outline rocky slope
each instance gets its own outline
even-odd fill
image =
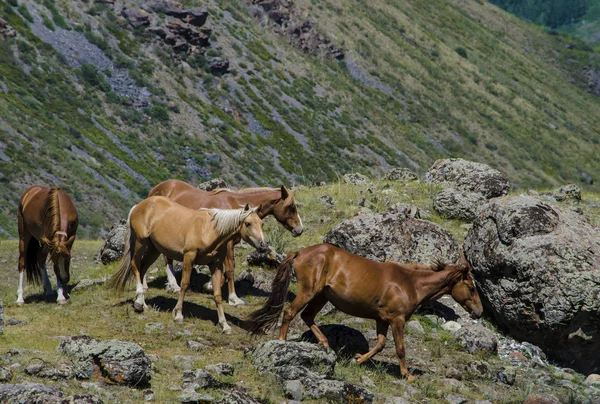
[[[0,236],[15,237],[14,208],[25,187],[40,182],[61,185],[73,196],[80,211],[82,236],[97,235],[160,181],[174,176],[194,182],[218,175],[239,186],[327,181],[352,170],[379,176],[391,166],[406,166],[422,174],[437,157],[462,156],[483,161],[510,174],[516,185],[549,185],[563,179],[590,184],[600,175],[597,163],[600,100],[586,93],[588,79],[583,70],[595,56],[592,50],[568,37],[548,35],[485,2],[408,1],[397,5],[382,1],[368,2],[310,1],[306,0],[145,2],[126,0],[71,1],[67,0],[4,0],[0,2],[0,172]]]

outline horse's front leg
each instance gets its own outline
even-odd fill
[[[178,301],[173,311],[174,321],[181,322],[183,321],[182,308],[185,295],[188,289],[190,284],[191,274],[193,266],[196,256],[196,251],[184,253],[183,267],[182,274],[181,287],[179,293]]]
[[[404,332],[405,318],[400,316],[393,320],[392,324],[392,328],[394,340],[396,348],[396,352],[399,359],[400,371],[401,377],[407,378],[409,382],[413,382],[415,377],[411,375],[408,370],[405,357]]]
[[[220,287],[213,287],[213,294],[216,306],[217,306],[218,322],[224,334],[231,334],[231,327],[228,325],[224,314],[222,298],[221,289]],[[219,260],[216,264],[211,264],[212,281],[213,285],[221,285],[222,279],[222,275],[223,261]]]
[[[63,265],[65,264],[54,264],[54,269],[57,281],[57,304],[66,304],[67,300],[64,295],[64,287],[61,282],[59,274],[61,270],[58,265]],[[48,285],[48,287],[45,295],[52,294],[52,289],[48,277],[47,271],[44,265],[44,284],[46,289],[46,281]]]
[[[18,246],[19,250],[18,271],[19,271],[19,280],[17,292],[17,298],[16,305],[21,306],[25,303],[23,294],[24,294],[23,288],[24,276],[26,272],[26,264],[27,250],[31,237],[25,228],[24,220],[22,216],[21,209],[19,209],[18,214],[18,224],[19,242]]]
[[[234,278],[235,276],[234,242],[230,240],[227,244],[226,254],[225,261],[225,271],[228,283],[228,305],[233,306],[243,305],[246,303],[238,297],[235,290]]]

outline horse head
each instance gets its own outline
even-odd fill
[[[61,284],[65,285],[69,283],[70,277],[69,269],[70,269],[71,248],[75,239],[75,235],[68,236],[67,233],[60,231],[56,231],[52,240],[51,240],[43,236],[42,240],[48,247],[50,251],[50,257],[54,265],[56,275]]]
[[[285,186],[281,185],[281,199],[277,201],[273,208],[273,214],[277,221],[279,222],[291,232],[294,237],[300,236],[303,231],[303,225],[298,212],[294,199],[294,192],[288,190]]]
[[[261,207],[251,208],[247,204],[243,209],[242,218],[243,218],[241,226],[240,234],[243,240],[247,242],[259,251],[264,252],[268,250],[268,244],[265,239],[263,231],[263,223],[258,214],[257,213]]]
[[[471,267],[468,263],[465,265],[451,265],[446,268],[449,269],[455,269],[461,273],[452,287],[450,293],[453,299],[458,303],[475,319],[481,317],[483,311],[483,307],[471,272]]]

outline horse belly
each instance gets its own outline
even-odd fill
[[[373,319],[378,319],[379,317],[378,303],[376,298],[372,296],[366,298],[358,296],[349,296],[338,293],[334,290],[328,287],[324,291],[326,298],[339,310],[349,315],[357,317]]]

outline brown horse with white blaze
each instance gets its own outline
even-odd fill
[[[376,262],[353,254],[329,244],[318,244],[290,254],[280,265],[273,283],[272,294],[262,308],[252,313],[246,325],[248,330],[254,334],[262,333],[274,326],[279,318],[287,295],[292,269],[296,273],[298,289],[296,297],[287,307],[284,313],[279,339],[285,341],[291,320],[302,310],[301,317],[321,344],[328,346],[328,340],[315,323],[314,318],[328,301],[341,311],[357,317],[375,319],[378,337],[375,347],[367,353],[357,356],[357,363],[361,364],[382,350],[385,345],[388,328],[391,324],[402,376],[411,379],[405,360],[404,335],[404,326],[416,309],[424,302],[436,299],[448,293],[476,319],[480,316],[483,309],[468,265],[448,265],[439,263],[429,266],[418,264],[401,264],[393,262]]]
[[[227,244],[230,239],[238,235],[245,241],[259,250],[264,250],[268,247],[262,229],[262,221],[257,214],[258,207],[250,209],[247,204],[244,208],[227,210],[221,209],[209,209],[195,210],[189,209],[165,197],[155,196],[146,199],[132,208],[128,216],[124,255],[117,271],[107,284],[121,293],[129,281],[135,277],[136,283],[136,296],[134,307],[136,311],[144,311],[147,307],[145,301],[142,280],[150,266],[163,254],[167,259],[183,261],[182,283],[177,304],[173,311],[174,321],[183,321],[182,308],[185,295],[190,283],[191,274],[193,265],[209,265],[214,283],[220,286]],[[213,294],[217,309],[219,324],[225,334],[232,330],[226,321],[222,305],[221,288],[215,288]]]
[[[150,191],[149,196],[165,196],[190,209],[212,208],[223,209],[235,209],[247,204],[259,208],[257,214],[262,219],[269,215],[273,215],[278,222],[291,232],[294,237],[301,235],[303,231],[303,226],[294,199],[294,193],[282,185],[281,188],[250,188],[239,191],[234,191],[223,189],[212,191],[204,191],[182,181],[172,179],[160,183]],[[234,258],[234,246],[240,242],[240,237],[235,237],[228,243],[225,264],[226,275],[228,283],[228,303],[233,306],[245,304],[235,293],[234,278],[235,263]],[[166,271],[168,280],[167,290],[176,292],[180,290],[174,275],[173,265],[167,261]]]
[[[54,270],[57,280],[57,302],[62,305],[67,301],[64,295],[64,288],[68,283],[70,279],[69,271],[72,247],[75,239],[78,225],[78,216],[77,211],[72,201],[61,188],[42,186],[29,187],[21,197],[18,209],[19,257],[18,265],[19,275],[18,295],[16,304],[20,306],[25,303],[23,295],[23,279],[26,273],[28,283],[39,284],[42,280],[46,295],[52,295],[52,288],[46,268],[46,261],[49,254],[54,266]]]

